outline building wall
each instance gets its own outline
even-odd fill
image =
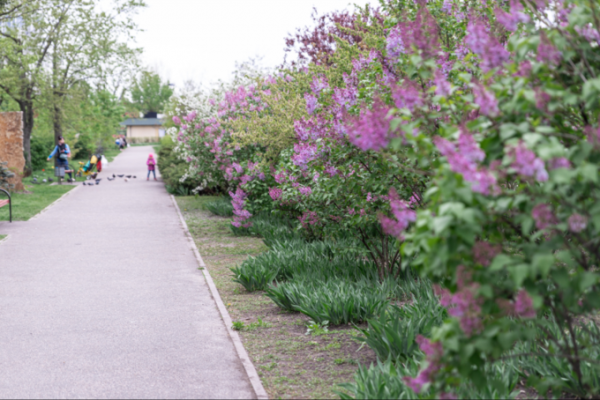
[[[22,179],[25,163],[23,143],[23,133],[22,112],[4,112],[0,114],[0,161],[4,162],[8,162],[8,167],[16,174],[14,178],[11,178],[11,183],[15,185],[15,191],[24,191]]]
[[[128,126],[127,131],[127,138],[159,138],[159,126]]]

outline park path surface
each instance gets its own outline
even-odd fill
[[[131,147],[121,154],[102,173],[100,186],[80,187],[30,221],[13,224],[0,222],[0,234],[10,234],[9,239],[0,246],[0,398],[252,398],[255,394],[232,342],[185,235],[176,209],[161,182],[145,181],[145,162],[152,147]],[[137,179],[106,181],[113,173],[137,175]]]

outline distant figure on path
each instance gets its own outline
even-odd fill
[[[151,173],[153,174],[155,182],[157,180],[155,170],[156,162],[154,158],[153,154],[150,154],[147,161],[148,171],[147,180],[148,182]]]
[[[72,175],[73,171],[69,167],[68,159],[71,157],[71,153],[69,145],[65,143],[64,137],[60,136],[58,138],[58,143],[50,155],[47,160],[50,161],[55,155],[57,162],[57,167],[64,168],[65,172],[70,176],[68,182],[74,182]]]

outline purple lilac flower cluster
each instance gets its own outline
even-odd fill
[[[501,66],[509,60],[510,54],[490,32],[489,26],[481,20],[475,20],[470,22],[467,28],[468,34],[465,39],[465,43],[469,47],[471,51],[479,56],[481,60],[480,68],[485,72]]]
[[[230,197],[232,198],[232,203],[234,211],[234,220],[232,224],[236,227],[250,227],[252,223],[247,220],[253,215],[250,212],[244,209],[245,204],[245,200],[247,195],[239,186],[235,193],[229,192]]]
[[[497,194],[500,190],[497,184],[497,179],[493,173],[487,168],[478,164],[485,158],[485,154],[479,147],[471,135],[464,130],[459,137],[458,146],[441,137],[435,137],[433,141],[440,153],[447,158],[449,164],[452,171],[461,174],[466,181],[471,183],[471,187],[473,191],[484,195]]]
[[[543,161],[536,156],[534,152],[528,149],[523,142],[519,142],[518,146],[510,147],[507,152],[509,156],[513,157],[513,161],[511,167],[519,174],[524,177],[533,177],[539,182],[543,182],[548,180],[548,174]]]
[[[391,188],[388,196],[390,203],[391,211],[394,218],[390,218],[383,215],[379,215],[379,220],[382,226],[384,233],[393,236],[402,240],[403,236],[402,234],[406,229],[410,223],[416,221],[416,215],[415,211],[409,208],[409,203],[400,199],[398,194],[394,188]],[[367,199],[372,195],[369,192]]]
[[[418,335],[416,339],[420,349],[426,356],[427,366],[418,373],[417,377],[404,377],[404,381],[408,387],[416,393],[420,393],[424,386],[432,382],[435,375],[441,368],[441,360],[443,353],[443,348],[441,342],[433,342],[421,335]]]
[[[477,293],[479,285],[471,280],[471,275],[464,266],[459,266],[457,270],[457,290],[454,294],[438,285],[434,285],[434,291],[440,298],[440,304],[447,308],[450,315],[459,319],[459,323],[466,336],[471,336],[476,333],[480,332],[483,327],[481,316],[481,309],[482,299]]]

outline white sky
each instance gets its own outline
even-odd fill
[[[268,67],[280,66],[284,56],[285,36],[298,28],[311,24],[311,11],[316,6],[319,14],[336,10],[353,9],[352,4],[366,4],[368,0],[146,0],[148,7],[135,18],[144,31],[138,34],[137,44],[145,50],[142,59],[145,65],[158,71],[162,76],[179,86],[186,80],[191,79],[197,82],[209,83],[219,79],[228,80],[232,73],[236,62],[247,61],[250,57],[263,56],[262,64]]]

